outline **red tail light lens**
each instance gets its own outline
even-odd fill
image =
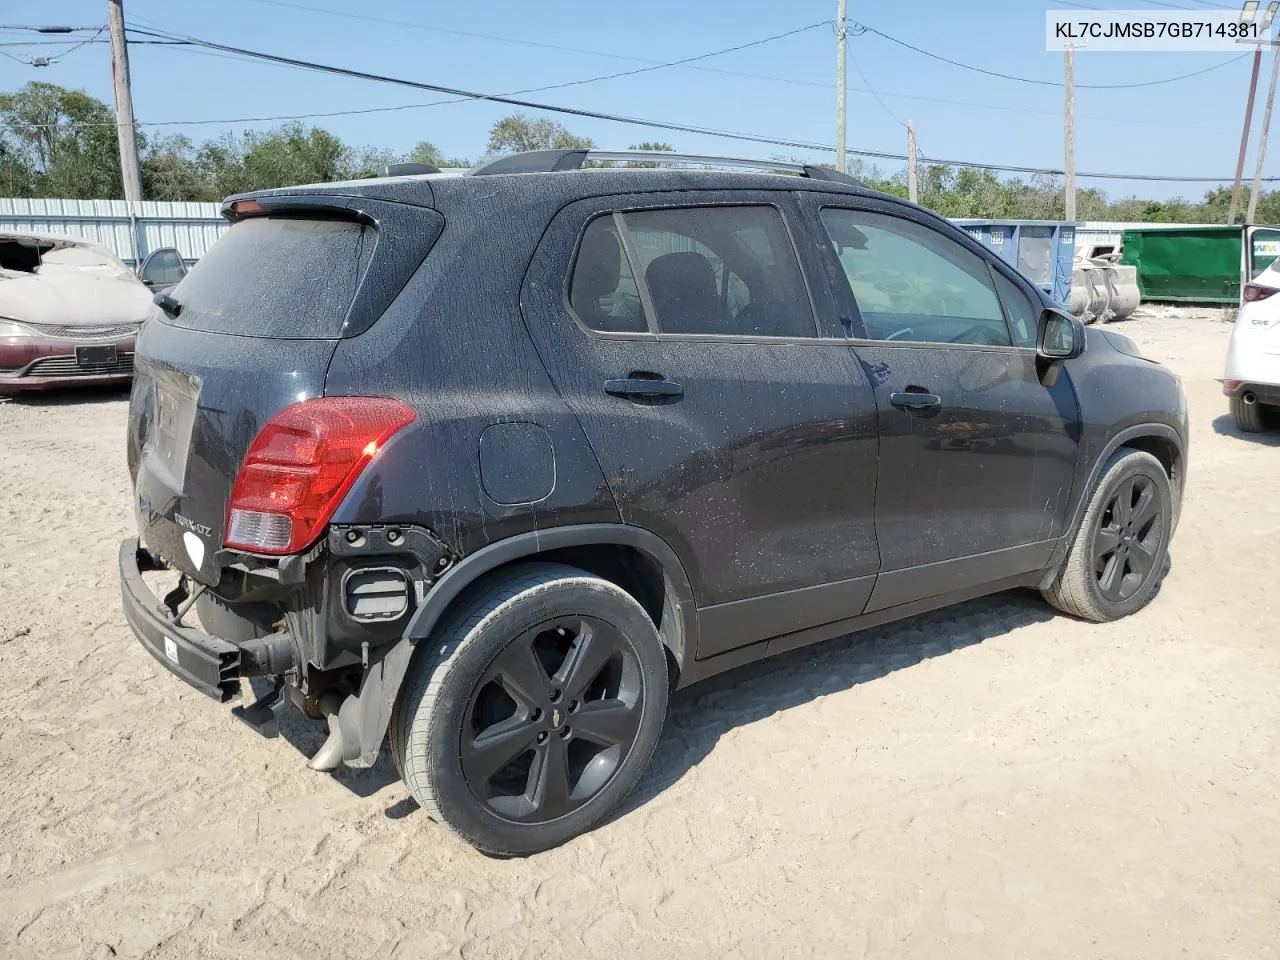
[[[1276,288],[1261,285],[1253,283],[1247,283],[1243,289],[1243,302],[1257,302],[1268,298],[1280,291]]]
[[[366,397],[322,397],[293,404],[280,411],[259,431],[243,460],[229,500],[225,545],[267,554],[289,554],[301,551],[318,538],[336,508],[384,443],[416,418],[413,409],[395,399]]]

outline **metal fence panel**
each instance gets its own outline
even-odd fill
[[[132,203],[122,200],[76,200],[49,198],[0,198],[0,230],[16,230],[67,235],[93,241],[109,249],[128,264],[135,265],[150,252],[165,247],[175,247],[189,263],[203,256],[229,224],[219,216],[219,203],[143,201]]]

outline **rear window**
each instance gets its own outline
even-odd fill
[[[334,338],[361,331],[343,327],[377,246],[377,229],[369,224],[348,221],[257,216],[235,224],[192,269],[171,294],[183,306],[177,318],[164,318],[171,325],[218,333],[288,339]]]

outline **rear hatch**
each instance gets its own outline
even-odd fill
[[[223,544],[228,500],[243,458],[258,431],[284,406],[323,395],[327,368],[338,341],[367,331],[411,276],[439,235],[443,219],[433,210],[401,203],[348,197],[311,195],[303,197],[274,196],[238,202],[230,207],[237,221],[169,294],[173,300],[145,324],[137,344],[127,452],[140,534],[146,545],[195,579],[215,585],[220,577],[215,555]]]

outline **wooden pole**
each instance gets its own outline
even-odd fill
[[[840,173],[847,173],[846,138],[846,41],[847,37],[846,22],[847,0],[838,0],[837,26],[837,116],[836,139],[836,162]]]
[[[1277,87],[1277,81],[1280,76],[1280,48],[1273,46],[1272,67],[1257,153],[1257,160],[1245,222],[1251,224],[1255,222],[1272,113]]]
[[[918,203],[918,191],[917,148],[916,133],[914,120],[908,120],[907,126],[908,148],[908,200],[913,203]]]
[[[108,0],[108,18],[111,46],[116,118],[124,196],[127,201],[138,201],[142,199],[141,183],[131,93],[129,65],[122,4],[123,0]]]
[[[1064,54],[1065,121],[1064,126],[1065,150],[1065,220],[1070,221],[1076,220],[1075,124],[1074,67],[1074,46],[1067,44]]]
[[[1227,221],[1228,225],[1234,224],[1238,209],[1250,130],[1252,113],[1253,113],[1262,53],[1262,49],[1260,45],[1255,51],[1253,60],[1250,83],[1236,171],[1231,196]]]

